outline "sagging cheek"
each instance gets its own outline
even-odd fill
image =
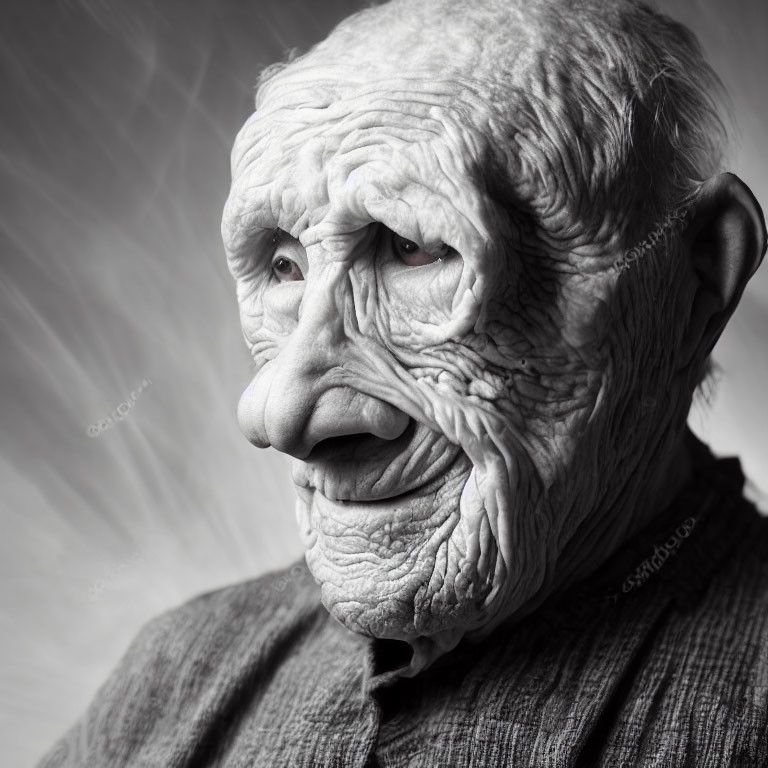
[[[448,259],[417,267],[409,267],[390,262],[379,266],[377,277],[380,288],[378,315],[378,325],[394,346],[418,349],[434,344],[441,329],[448,326],[453,316],[452,308],[460,283],[464,264],[460,256],[455,254]]]
[[[281,283],[263,284],[259,292],[261,305],[263,309],[265,329],[280,334],[290,333],[297,324],[299,310],[304,293],[304,285],[302,281]]]

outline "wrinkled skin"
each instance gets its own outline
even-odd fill
[[[673,355],[680,334],[669,320],[687,296],[675,267],[645,259],[642,272],[611,269],[617,257],[655,223],[625,219],[632,192],[623,192],[623,163],[606,155],[604,136],[621,116],[622,93],[588,72],[575,85],[547,55],[554,41],[538,15],[507,9],[502,43],[493,10],[465,12],[456,4],[410,4],[406,25],[396,4],[374,9],[345,22],[324,43],[269,77],[233,149],[233,182],[222,228],[237,291],[243,331],[258,369],[238,408],[243,431],[256,446],[271,446],[292,455],[298,517],[309,564],[330,613],[354,632],[409,641],[415,650],[411,675],[466,636],[481,637],[505,619],[525,615],[562,584],[584,575],[648,518],[686,477],[678,441],[698,371],[680,377]],[[656,297],[653,313],[641,306],[650,294]]]

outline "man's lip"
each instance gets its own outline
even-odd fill
[[[331,500],[341,504],[364,503],[374,505],[380,504],[386,506],[413,498],[423,497],[432,493],[445,483],[447,479],[448,471],[435,477],[423,484],[400,493],[393,495],[362,499],[356,498]],[[449,471],[459,458],[459,454],[451,465],[449,465]]]
[[[433,493],[455,476],[468,469],[469,463],[468,459],[462,450],[458,449],[455,455],[447,465],[424,482],[417,485],[408,487],[396,493],[368,494],[364,493],[346,496],[329,494],[326,489],[311,485],[305,488],[320,495],[325,499],[339,505],[365,504],[374,507],[378,505],[389,507],[393,504],[429,495]]]

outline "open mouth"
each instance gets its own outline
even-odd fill
[[[324,439],[315,445],[304,461],[311,464],[326,462],[350,461],[365,457],[368,453],[385,451],[394,455],[401,452],[413,441],[417,427],[417,422],[411,418],[407,427],[395,440],[384,440],[369,433],[354,435],[346,435]]]
[[[316,490],[328,500],[341,503],[348,502],[391,503],[411,495],[425,495],[435,490],[454,474],[464,471],[468,460],[460,447],[450,442],[447,437],[412,420],[402,434],[394,440],[385,440],[369,434],[330,438],[319,443],[305,460],[294,460],[293,465],[293,481],[298,486]]]

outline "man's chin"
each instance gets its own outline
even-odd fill
[[[430,594],[424,587],[425,579],[417,572],[412,572],[393,582],[389,574],[377,572],[375,567],[360,569],[344,578],[345,570],[329,563],[320,549],[316,547],[307,553],[307,561],[311,572],[321,587],[321,600],[330,615],[350,630],[370,637],[412,642],[420,638],[458,629],[465,630],[477,620],[475,602],[467,599],[461,603],[448,604],[443,602],[439,594]]]
[[[298,489],[297,517],[307,550],[307,563],[321,590],[322,601],[331,615],[351,630],[372,637],[410,641],[477,625],[480,605],[488,590],[488,574],[478,575],[475,564],[462,561],[460,553],[467,551],[459,504],[469,473],[468,469],[430,493],[412,492],[393,499],[370,502],[331,501],[317,491]]]

